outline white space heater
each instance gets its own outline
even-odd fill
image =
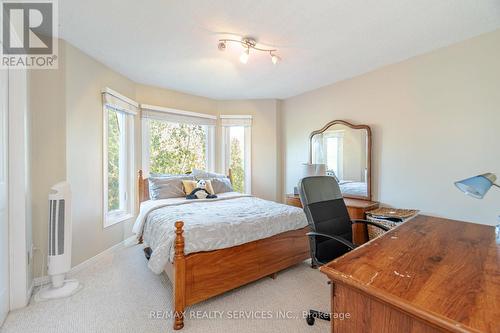
[[[59,182],[51,188],[53,192],[49,194],[49,211],[48,244],[48,274],[51,281],[50,285],[41,288],[36,297],[37,300],[46,300],[71,296],[81,289],[81,284],[75,280],[66,280],[65,275],[71,268],[72,227],[71,214],[71,191],[69,183],[65,182]]]

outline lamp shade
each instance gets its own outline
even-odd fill
[[[303,178],[307,177],[316,176],[325,176],[326,174],[326,165],[324,164],[303,164],[303,172],[302,176]]]
[[[455,182],[455,184],[460,190],[466,194],[479,199],[482,199],[494,183],[496,180],[496,176],[491,173],[485,173],[487,174],[480,175]]]

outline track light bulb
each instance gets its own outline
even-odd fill
[[[240,56],[240,61],[241,63],[246,64],[248,62],[249,56],[249,50],[247,47],[247,49],[243,51],[243,52]]]
[[[271,60],[274,65],[275,65],[279,62],[280,58],[276,55],[272,54],[271,56]]]

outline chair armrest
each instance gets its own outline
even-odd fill
[[[314,232],[308,232],[306,235],[310,237],[323,237],[338,241],[346,246],[351,249],[351,250],[356,248],[356,245],[355,245],[347,240],[340,237],[328,235],[326,234]]]
[[[375,222],[364,220],[352,220],[352,223],[355,224],[368,224],[379,228],[385,231],[389,231],[390,229],[389,227],[379,224]]]

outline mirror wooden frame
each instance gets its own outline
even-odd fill
[[[344,195],[345,198],[351,198],[356,199],[371,200],[372,196],[371,187],[371,175],[372,171],[371,169],[372,161],[371,163],[372,155],[372,137],[371,128],[367,125],[355,125],[346,121],[340,120],[335,120],[328,123],[320,129],[312,132],[309,137],[309,163],[312,163],[312,152],[313,136],[324,133],[330,127],[337,124],[344,125],[350,128],[355,129],[363,129],[367,131],[367,196]]]

